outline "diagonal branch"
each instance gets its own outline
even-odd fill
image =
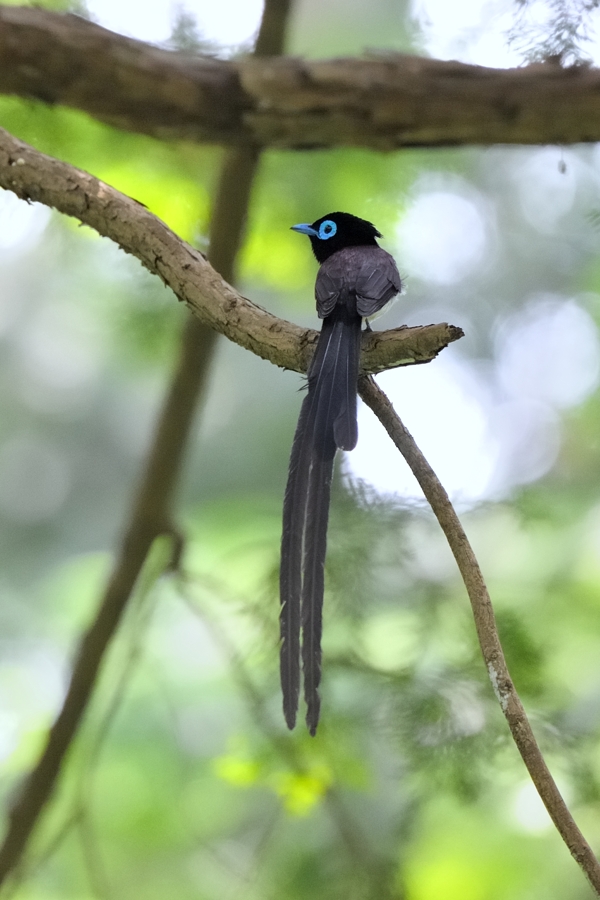
[[[114,241],[125,251],[137,257],[150,272],[158,275],[204,324],[265,359],[288,369],[305,372],[313,353],[318,333],[300,328],[274,316],[240,295],[211,265],[202,253],[183,241],[144,206],[84,172],[39,152],[0,129],[0,186],[12,191],[22,198],[41,202],[77,219]],[[448,343],[462,337],[462,330],[442,324],[409,329],[403,328],[366,336],[362,364],[365,372],[377,372],[385,368],[432,360]],[[246,172],[254,167],[257,150],[240,148],[237,152],[238,165]],[[243,184],[235,182],[228,203],[235,205]],[[224,229],[232,211],[225,207],[217,214]],[[213,248],[211,255],[220,271],[225,274],[222,257],[215,260]]]
[[[219,275],[203,255],[179,239],[169,228],[140,204],[85,173],[40,153],[0,129],[0,184],[25,199],[37,200],[75,217],[116,241],[124,250],[136,256],[152,272],[158,275],[195,313],[184,329],[180,358],[161,413],[113,572],[96,616],[80,645],[69,690],[41,757],[11,811],[8,833],[0,850],[0,883],[17,865],[31,833],[52,790],[67,751],[81,721],[111,637],[116,630],[153,538],[159,533],[171,530],[172,504],[197,399],[205,384],[217,331],[276,364],[305,372],[317,335],[276,318],[244,298]],[[251,147],[234,151],[224,165],[211,233],[211,258],[226,276],[232,278],[234,257],[241,238],[258,151]],[[365,340],[364,368],[368,371],[431,360],[450,342],[462,336],[462,330],[444,324],[368,335]]]
[[[574,820],[545,762],[518,694],[509,673],[497,630],[491,600],[477,560],[466,535],[445,490],[386,396],[371,378],[362,377],[360,387],[360,395],[382,423],[394,443],[404,457],[420,485],[445,535],[455,558],[470,599],[479,642],[491,683],[514,740],[537,790],[557,830],[599,897],[600,895],[600,864]]]
[[[0,92],[76,108],[114,126],[159,137],[236,146],[247,145],[299,149],[351,146],[387,150],[410,146],[509,143],[513,144],[564,143],[600,140],[599,70],[586,66],[563,67],[549,63],[510,69],[498,69],[390,53],[355,59],[318,60],[241,58],[226,60],[163,49],[118,35],[84,19],[35,8],[0,5]]]

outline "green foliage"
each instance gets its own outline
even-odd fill
[[[102,673],[98,692],[13,894],[19,900],[65,898],[269,898],[519,900],[590,897],[589,891],[529,792],[525,775],[486,677],[463,588],[431,515],[417,501],[380,496],[360,480],[336,476],[329,540],[324,638],[323,722],[313,740],[300,725],[289,735],[282,721],[278,683],[277,577],[282,492],[302,381],[222,342],[180,495],[180,523],[185,542],[180,573],[166,572],[165,546],[140,586]],[[174,357],[184,313],[169,292],[107,242],[55,216],[39,239],[2,253],[0,274],[0,489],[3,653],[0,663],[0,740],[5,804],[34,759],[60,700],[75,645],[95,610]],[[578,187],[571,208],[552,222],[535,225],[519,187],[529,151],[424,151],[378,156],[357,151],[265,154],[257,182],[240,269],[245,294],[280,314],[315,325],[312,296],[315,266],[306,243],[288,227],[345,207],[376,222],[409,278],[407,293],[383,325],[449,320],[465,327],[468,336],[450,356],[471,375],[469,394],[501,392],[498,338],[508,319],[545,291],[571,298],[598,324],[600,277],[590,205],[596,162],[584,149],[568,157]],[[572,408],[553,407],[560,447],[554,465],[528,482],[516,477],[462,513],[490,586],[509,666],[549,761],[594,846],[600,841],[600,688],[598,656],[600,574],[599,397],[597,389]],[[41,149],[88,170],[144,203],[186,239],[204,248],[220,151],[123,134],[72,111],[2,97],[2,125]],[[402,228],[417,196],[431,190],[479,197],[490,236],[484,259],[459,281],[439,282],[409,270]],[[359,31],[351,15],[333,32],[325,9],[310,48],[314,55],[355,48],[371,34],[405,46],[412,27],[406,18],[392,34],[390,23],[405,4],[369,5],[370,30]],[[35,470],[17,464],[20,505],[10,504],[6,448],[15,437],[42,452]],[[302,11],[295,40],[300,48],[308,44],[310,18]],[[531,388],[532,369],[519,386],[524,395]],[[194,33],[182,18],[181,42]]]
[[[66,12],[81,15],[86,15],[86,7],[85,0],[1,0],[0,5],[29,6],[33,6],[59,12]]]

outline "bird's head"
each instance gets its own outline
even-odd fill
[[[311,224],[300,224],[292,226],[292,230],[305,234],[309,236],[314,254],[319,263],[323,262],[334,253],[344,248],[354,246],[378,246],[376,238],[382,236],[372,223],[348,213],[340,212],[333,212],[322,217]]]

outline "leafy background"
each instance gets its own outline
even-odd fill
[[[464,591],[438,529],[405,471],[365,412],[359,448],[339,465],[330,527],[324,643],[323,720],[315,740],[300,728],[288,736],[280,712],[277,667],[277,574],[281,503],[301,381],[221,340],[207,403],[199,418],[178,503],[186,550],[180,574],[162,575],[167,547],[157,541],[52,806],[9,894],[22,900],[109,898],[406,898],[410,900],[528,900],[592,896],[531,788],[486,679]],[[264,154],[254,193],[238,280],[245,294],[281,316],[314,326],[312,291],[315,269],[308,247],[288,226],[343,208],[375,221],[406,278],[406,292],[379,327],[447,320],[464,328],[467,336],[431,364],[380,379],[457,502],[489,583],[511,671],[552,769],[591,845],[600,847],[600,462],[598,374],[600,155],[593,146],[563,148],[469,148],[376,155],[359,151]],[[4,809],[36,755],[65,689],[72,653],[101,592],[187,313],[167,290],[115,247],[76,223],[0,195],[0,752]],[[187,239],[204,248],[221,151],[119,133],[74,112],[2,97],[0,124],[40,149],[80,166],[143,202]],[[512,4],[492,4],[478,25],[444,46],[445,22],[406,2],[299,2],[295,8],[289,51],[312,56],[356,53],[373,46],[471,58],[492,34],[505,47]],[[181,8],[173,12],[176,41],[202,39],[202,20]]]

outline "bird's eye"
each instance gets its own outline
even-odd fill
[[[337,227],[336,223],[331,220],[326,220],[320,225],[319,232],[319,238],[323,240],[327,240],[335,235],[337,231]]]

